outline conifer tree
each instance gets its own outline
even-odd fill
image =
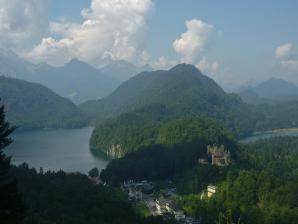
[[[15,179],[11,175],[10,170],[11,166],[10,162],[10,158],[5,155],[3,151],[10,143],[11,145],[12,139],[8,136],[13,132],[15,128],[10,126],[10,125],[5,119],[4,105],[0,106],[0,224],[16,224],[21,223],[22,218],[24,213],[24,208],[19,192],[18,194],[17,185]]]

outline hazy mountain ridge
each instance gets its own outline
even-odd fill
[[[87,124],[83,115],[76,106],[71,101],[59,96],[51,90],[41,85],[17,79],[0,76],[0,90],[1,104],[4,104],[7,114],[8,120],[13,124],[25,129],[32,128],[65,128],[80,127]]]
[[[78,104],[88,100],[99,99],[108,95],[123,81],[144,70],[152,70],[152,68],[148,66],[143,66],[139,67],[125,61],[112,61],[103,68],[97,69],[90,65],[77,59],[74,59],[60,67],[54,67],[44,63],[35,65],[21,58],[16,54],[10,50],[0,49],[0,74],[11,77],[22,79],[27,81],[40,83],[53,90],[61,96],[71,99],[74,102]]]
[[[124,60],[119,60],[117,61],[112,61],[105,66],[99,69],[101,72],[109,77],[113,78],[121,82],[125,81],[134,76],[142,72],[147,71],[152,71],[153,69],[150,65],[137,66]]]
[[[237,94],[241,97],[244,102],[251,104],[255,104],[255,105],[267,103],[270,104],[274,104],[281,103],[298,99],[298,87],[294,84],[284,80],[282,79],[272,78],[270,79],[253,86],[248,86],[241,88],[237,91]]]
[[[246,89],[237,93],[244,102],[248,104],[254,105],[269,104],[274,103],[271,100],[262,98],[255,93],[252,89]]]
[[[119,82],[103,74],[99,71],[86,63],[83,62],[76,59],[73,59],[62,67],[57,67],[57,68],[46,65],[36,68],[35,73],[31,80],[45,85],[50,88],[56,92],[60,95],[66,97],[70,99],[75,103],[79,103],[83,102],[87,100],[99,98],[103,97],[107,95],[119,85]]]
[[[21,78],[21,76],[29,76],[34,70],[36,66],[22,59],[12,51],[0,48],[0,75],[3,75],[16,78]]]

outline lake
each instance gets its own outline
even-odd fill
[[[16,132],[11,135],[14,141],[11,145],[7,147],[6,153],[12,156],[12,163],[16,165],[26,162],[31,167],[38,169],[42,166],[44,170],[52,170],[56,171],[61,169],[67,172],[79,172],[86,173],[92,168],[96,167],[100,170],[106,167],[108,161],[93,156],[89,150],[89,141],[93,128],[89,127],[85,127],[87,128],[75,129],[41,130]]]
[[[254,142],[258,140],[272,138],[276,137],[291,136],[298,136],[298,130],[296,129],[290,130],[292,129],[280,129],[282,130],[268,131],[264,132],[260,132],[251,136],[240,140],[240,142],[245,143],[247,143]]]

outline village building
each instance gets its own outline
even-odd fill
[[[182,211],[184,210],[174,210],[173,213],[176,220],[177,221],[179,222],[185,220],[186,217],[184,212]]]
[[[163,198],[159,198],[155,200],[155,204],[156,208],[158,214],[170,213],[171,210],[170,207],[171,200],[167,199],[162,197]]]
[[[216,145],[208,145],[207,148],[207,155],[211,157],[211,163],[212,165],[223,166],[227,166],[231,164],[231,158],[230,151],[225,149],[224,145],[221,145],[219,146],[215,144]]]
[[[216,192],[217,191],[217,187],[213,185],[208,185],[207,188],[207,195],[208,197],[212,197]]]
[[[209,163],[208,159],[204,158],[199,158],[198,161],[199,164],[208,165]]]
[[[123,184],[123,188],[128,192],[129,199],[132,200],[142,201],[143,200],[146,198],[151,197],[154,193],[154,187],[153,183],[145,181],[137,182],[132,181],[128,181]]]
[[[175,218],[179,223],[194,224],[199,224],[201,220],[191,217],[187,217],[181,206],[174,202],[172,198],[176,193],[176,189],[171,183],[164,189],[164,193],[160,194],[161,193],[157,194],[154,182],[145,181],[141,181],[137,182],[132,180],[123,182],[122,187],[128,194],[129,200],[140,201],[144,203],[148,208],[153,216],[162,215],[164,219],[171,218]]]
[[[172,201],[173,200],[168,199],[161,197],[163,198],[160,198],[156,199],[155,204],[156,202],[156,209],[158,214],[162,215],[166,213],[172,214],[178,222],[179,221],[183,221],[185,218],[186,217],[184,212],[181,207]]]

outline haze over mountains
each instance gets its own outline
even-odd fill
[[[107,65],[101,69],[97,69],[86,63],[75,59],[72,60],[68,63],[61,67],[54,67],[47,64],[41,64],[35,65],[19,57],[13,52],[8,50],[0,49],[0,74],[25,80],[27,81],[40,83],[51,89],[61,96],[65,97],[78,104],[88,100],[101,98],[108,95],[110,93],[123,81],[144,70],[144,69],[151,70],[151,67],[138,67],[125,61],[114,61]]]
[[[256,85],[243,87],[238,90],[238,93],[244,102],[251,104],[274,103],[278,103],[286,101],[297,100],[298,98],[298,87],[294,84],[284,80],[275,78],[270,79],[262,82]]]
[[[117,80],[122,82],[127,80],[135,75],[145,71],[152,71],[153,69],[152,67],[148,65],[140,66],[139,67],[132,64],[124,60],[121,60],[117,61],[112,61],[102,68],[100,70],[102,73]]]
[[[239,97],[235,94],[228,94],[215,82],[210,78],[202,74],[195,66],[187,64],[180,64],[167,71],[163,70],[155,71],[149,66],[137,67],[125,61],[114,61],[99,70],[84,62],[74,59],[60,68],[44,64],[35,65],[19,57],[11,51],[1,50],[0,57],[0,74],[42,84],[61,96],[67,98],[80,105],[80,109],[90,117],[102,121],[108,118],[113,118],[128,112],[133,114],[137,112],[155,119],[162,113],[165,119],[176,117],[190,116],[209,117],[215,119],[235,133],[241,135],[250,133],[254,130],[279,127],[282,121],[282,127],[291,126],[297,122],[294,113],[283,122],[278,115],[284,114],[286,110],[273,106],[270,110],[268,106],[255,108],[249,105],[271,104],[284,103],[282,108],[291,108],[296,107],[295,103],[288,105],[288,103],[297,100],[298,92],[298,87],[293,84],[280,79],[271,79],[257,85],[240,89]],[[148,70],[137,75],[133,75],[143,70]],[[273,125],[268,125],[270,120]],[[272,123],[274,119],[278,122]]]

